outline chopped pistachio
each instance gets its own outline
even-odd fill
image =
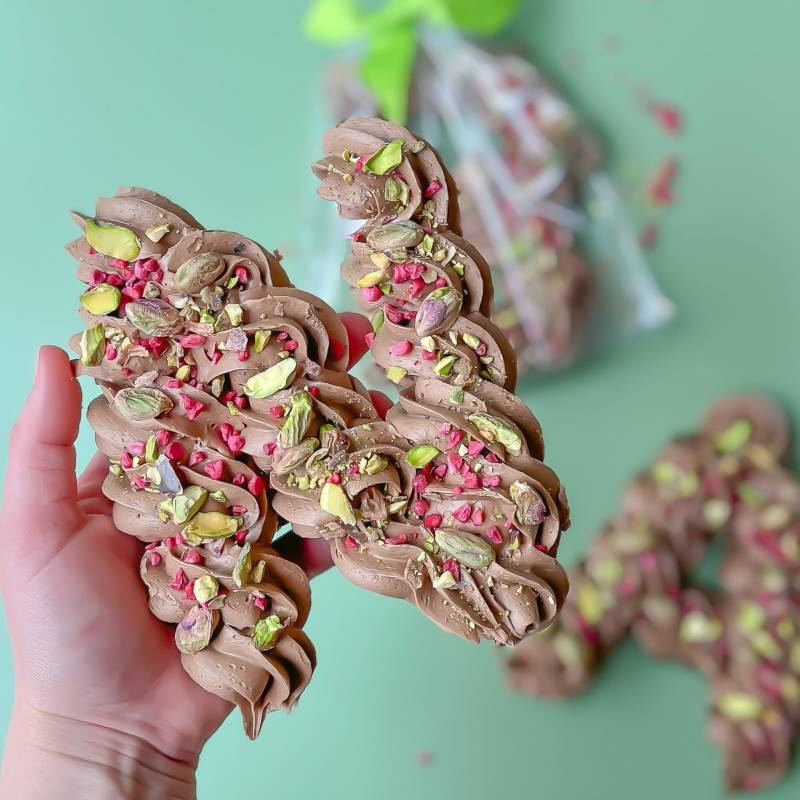
[[[341,485],[328,482],[323,487],[320,497],[320,507],[325,511],[337,517],[346,525],[354,525],[356,520],[350,503]]]
[[[83,365],[88,366],[96,366],[102,363],[105,353],[105,338],[102,324],[98,324],[85,330],[81,337],[80,345],[81,353],[80,360]]]
[[[753,432],[753,425],[749,420],[744,418],[735,421],[731,426],[714,438],[713,443],[715,447],[719,452],[726,453],[733,453],[742,449],[750,439]]]
[[[241,551],[233,570],[232,576],[235,584],[238,588],[244,588],[248,581],[252,570],[251,547],[251,543],[245,543]]]
[[[152,226],[145,229],[145,234],[147,238],[154,242],[158,242],[169,232],[170,224],[162,224],[160,225]]]
[[[434,365],[433,370],[436,375],[444,377],[448,376],[451,372],[454,365],[457,360],[457,356],[453,355],[448,355],[439,359]]]
[[[262,399],[272,395],[289,385],[294,378],[297,364],[294,358],[289,357],[252,377],[244,384],[244,393],[253,399]]]
[[[391,171],[402,163],[403,157],[402,148],[405,143],[403,139],[397,139],[392,141],[380,148],[368,159],[363,164],[363,172],[372,174],[383,175]]]
[[[403,368],[395,366],[392,366],[386,369],[385,374],[388,380],[392,381],[393,383],[398,384],[407,376],[407,370]]]
[[[236,517],[232,517],[220,512],[198,512],[183,530],[184,536],[191,536],[202,539],[214,539],[223,538],[233,535],[239,529],[239,521]]]
[[[432,445],[418,445],[410,449],[406,456],[406,462],[411,466],[417,469],[423,468],[437,457],[441,453],[440,449]]]
[[[269,615],[271,616],[260,619],[253,628],[252,640],[256,648],[261,651],[265,651],[270,649],[275,645],[278,634],[283,627],[279,617],[276,615]]]
[[[230,304],[225,305],[224,310],[233,326],[238,326],[242,324],[243,316],[243,311],[241,305],[229,303]]]
[[[119,306],[121,299],[121,291],[116,287],[103,282],[88,291],[80,295],[80,303],[88,312],[96,316],[101,316],[106,315],[116,310]]]
[[[141,249],[141,243],[137,236],[129,229],[115,225],[97,223],[94,219],[85,218],[85,234],[88,244],[100,254],[113,258],[129,261],[136,259]]]
[[[219,589],[219,582],[213,575],[203,575],[195,580],[193,588],[196,599],[201,603],[207,603],[218,595]]]
[[[265,348],[271,336],[271,332],[264,330],[257,330],[254,337],[254,352],[259,355]]]

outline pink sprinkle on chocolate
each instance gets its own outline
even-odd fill
[[[318,397],[320,393],[319,387],[315,386],[307,386],[308,390],[311,395],[315,397]]]
[[[237,432],[230,436],[227,441],[227,445],[234,455],[239,453],[244,448],[246,441],[244,437]]]
[[[261,595],[253,595],[253,603],[254,607],[261,611],[266,611],[267,605],[267,601],[265,596]]]
[[[185,543],[185,537],[181,534],[177,534],[175,537],[175,544],[178,546],[183,546]]]
[[[204,464],[203,471],[210,477],[215,480],[219,480],[222,478],[224,467],[224,461],[217,459]]]
[[[461,441],[463,437],[463,432],[457,429],[453,429],[448,436],[447,445],[447,449],[453,449],[457,447]]]
[[[233,403],[239,410],[243,410],[249,407],[249,403],[248,398],[243,395],[236,395],[233,399]]]
[[[234,273],[238,279],[241,284],[247,284],[249,280],[249,275],[248,271],[245,266],[240,264],[234,269]]]
[[[155,434],[156,442],[160,448],[166,447],[170,442],[172,438],[172,432],[165,429],[161,429]]]
[[[463,475],[463,480],[465,488],[472,490],[480,488],[481,484],[479,477],[474,472],[470,471]]]
[[[419,296],[424,290],[426,285],[424,281],[420,276],[411,280],[409,287],[408,292],[409,297],[413,299]]]
[[[485,457],[487,462],[492,463],[500,463],[500,459],[496,454],[492,452],[488,452]]]
[[[369,302],[376,302],[381,299],[383,293],[378,286],[373,286],[371,287],[364,287],[360,289],[362,297]]]
[[[411,505],[411,510],[419,516],[423,516],[428,510],[430,506],[428,502],[421,498],[417,498]]]
[[[164,453],[169,460],[174,461],[179,461],[185,458],[185,451],[182,445],[177,442],[173,442],[164,449]]]
[[[538,543],[534,545],[535,549],[545,553],[548,553],[548,548],[544,545],[540,543]]]
[[[462,457],[456,453],[448,453],[446,459],[446,467],[449,474],[453,474],[460,473],[461,468],[464,463],[464,461]]]
[[[127,449],[133,454],[137,456],[143,456],[145,452],[145,443],[140,441],[134,441],[127,444]]]
[[[328,483],[337,484],[335,485],[341,484],[341,476],[339,472],[334,472],[328,477],[327,481]]]
[[[503,540],[502,534],[500,529],[496,526],[491,526],[487,532],[487,538],[492,542],[496,544],[502,544]]]
[[[133,372],[130,368],[126,367],[122,367],[121,370],[122,374],[126,377],[130,377],[133,373]]]
[[[163,544],[168,550],[172,550],[176,546],[176,542],[175,537],[170,536],[165,538]]]
[[[373,330],[364,335],[364,341],[367,347],[367,348],[371,348],[373,343],[375,340],[377,334]]]
[[[471,439],[467,446],[467,451],[469,456],[474,457],[480,454],[484,446],[483,442],[477,439]]]
[[[454,495],[461,495],[463,492],[463,488],[460,486],[455,486],[452,491]]]
[[[206,341],[206,337],[194,333],[193,333],[178,337],[180,344],[185,348],[201,347]]]
[[[215,349],[212,354],[211,358],[212,364],[216,365],[221,359],[222,359],[223,355],[222,351]]]
[[[253,475],[248,482],[248,491],[255,496],[261,495],[265,490],[265,482],[259,475]]]
[[[295,351],[298,347],[298,341],[291,339],[289,339],[283,343],[283,351],[291,352]]]
[[[247,509],[243,506],[238,505],[234,505],[230,508],[234,516],[242,516],[247,513]]]
[[[158,541],[148,543],[145,547],[145,551],[150,551],[156,549],[159,545]]]
[[[272,456],[274,452],[277,447],[277,443],[273,441],[274,442],[267,442],[263,444],[262,448],[267,456]]]
[[[178,389],[183,386],[183,382],[179,380],[175,379],[170,379],[165,383],[165,387],[171,389]]]
[[[384,307],[384,312],[387,320],[394,324],[398,324],[402,322],[404,318],[403,314],[396,306],[389,304]]]
[[[269,408],[269,414],[274,418],[282,418],[285,414],[285,408],[281,405],[276,405]]]
[[[434,284],[436,288],[442,288],[446,286],[447,286],[447,281],[444,277],[440,276],[435,280]]]
[[[424,192],[424,198],[428,199],[434,196],[442,187],[441,183],[438,179],[434,179],[429,183]]]
[[[178,590],[184,590],[188,586],[189,582],[188,577],[183,569],[179,568],[169,585],[172,588]]]
[[[120,464],[123,469],[128,469],[132,468],[133,464],[133,456],[128,451],[123,451],[120,456]]]
[[[111,258],[106,261],[111,266],[119,268],[124,269],[128,268],[129,262],[122,259],[115,258]]]
[[[386,544],[391,545],[397,545],[406,544],[407,538],[405,534],[400,534],[387,538],[384,540]]]
[[[428,480],[424,474],[417,474],[412,481],[412,485],[415,491],[419,494],[421,494],[425,492],[428,486]]]
[[[249,530],[241,530],[235,534],[235,539],[236,543],[240,546],[244,544],[249,533]]]
[[[106,343],[105,352],[105,359],[111,361],[115,360],[117,358],[118,352],[116,348],[110,343]]]
[[[398,356],[403,356],[409,354],[413,348],[411,341],[407,340],[402,340],[389,347],[389,353]]]
[[[232,424],[225,422],[227,423],[222,423],[219,427],[219,432],[221,439],[226,443],[228,439],[235,431],[235,430]]]
[[[459,581],[461,577],[460,566],[456,560],[452,559],[448,559],[442,562],[442,570],[450,573],[456,581]]]
[[[474,505],[472,511],[471,522],[475,525],[482,525],[485,520],[485,515],[484,510],[482,504],[479,502]]]
[[[354,549],[358,547],[358,543],[353,536],[348,534],[348,535],[344,537],[344,545],[349,549]]]
[[[484,477],[482,482],[484,487],[495,488],[499,486],[501,482],[501,479],[499,475],[493,475]]]
[[[205,461],[207,457],[205,453],[201,451],[194,451],[190,454],[188,462],[189,467],[194,466]]]
[[[432,361],[437,360],[437,355],[435,352],[431,352],[426,350],[422,350],[422,354],[423,360]]]
[[[470,519],[472,513],[472,509],[469,503],[464,503],[452,512],[453,517],[460,522],[465,523]]]
[[[202,413],[207,410],[207,406],[201,402],[193,398],[189,395],[181,391],[180,396],[182,404],[187,416],[191,420],[195,420]]]
[[[435,467],[432,473],[435,478],[440,481],[444,479],[448,470],[448,466],[445,462],[444,464],[440,464]]]
[[[245,485],[247,481],[246,476],[242,473],[236,473],[232,478],[232,484],[238,487],[241,487]]]
[[[425,527],[432,530],[437,528],[441,526],[443,519],[442,515],[437,513],[432,513],[425,516],[423,520],[423,523]]]
[[[245,362],[249,360],[250,356],[249,352],[246,350],[239,352],[237,357],[240,362]]]
[[[187,600],[194,601],[197,599],[194,592],[194,582],[188,584],[185,591],[185,596]]]
[[[184,554],[182,560],[186,563],[194,565],[198,565],[202,563],[202,557],[200,553],[195,549],[188,549]]]

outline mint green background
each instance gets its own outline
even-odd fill
[[[620,485],[672,433],[693,426],[706,402],[722,393],[755,387],[771,392],[795,412],[800,405],[798,370],[797,132],[799,127],[796,39],[800,16],[795,0],[528,0],[514,29],[611,143],[612,174],[627,188],[672,153],[681,159],[676,206],[661,216],[662,237],[651,264],[681,312],[674,325],[524,394],[544,424],[552,464],[570,489],[576,523],[562,544],[564,560],[573,563],[615,504]],[[6,0],[0,6],[0,187],[4,348],[3,439],[23,403],[39,342],[64,342],[76,327],[74,267],[61,246],[75,234],[66,210],[91,210],[94,197],[127,182],[152,187],[185,204],[208,226],[237,229],[285,252],[295,281],[311,289],[328,283],[297,256],[315,207],[307,165],[316,155],[320,121],[317,81],[328,54],[301,39],[302,3],[186,0],[46,2]],[[719,797],[718,756],[704,737],[706,690],[702,679],[678,666],[654,663],[629,644],[614,656],[592,693],[558,707],[505,692],[499,652],[445,637],[408,606],[364,593],[331,572],[315,582],[311,633],[320,653],[320,668],[296,713],[271,717],[259,742],[247,743],[234,716],[206,749],[199,776],[200,797],[368,798],[521,797],[673,799]],[[663,135],[632,99],[638,85],[681,107],[686,119],[685,134],[676,140]],[[5,633],[0,631],[0,719],[7,720],[12,701],[11,665]],[[763,798],[798,797],[800,766],[791,778]],[[611,56],[602,45],[609,33],[619,37],[620,51]],[[92,439],[83,430],[80,456],[88,459]],[[415,763],[421,749],[434,755],[431,767]]]

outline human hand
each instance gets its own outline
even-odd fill
[[[144,545],[116,530],[111,517],[112,503],[100,491],[108,468],[106,458],[98,453],[78,479],[74,445],[81,417],[81,391],[66,353],[56,347],[44,347],[40,352],[33,390],[12,433],[0,528],[4,542],[0,578],[14,655],[16,700],[0,785],[13,798],[99,796],[132,797],[194,797],[194,771],[201,748],[234,706],[202,689],[183,671],[171,628],[157,620],[149,611],[137,568]],[[329,549],[324,540],[306,540],[289,533],[275,543],[276,549],[314,575],[331,566]],[[350,339],[351,365],[365,353],[364,334],[372,329],[361,315],[342,314]],[[378,411],[385,412],[389,402],[383,395],[372,395]],[[93,781],[90,795],[85,780]]]

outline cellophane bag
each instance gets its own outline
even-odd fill
[[[613,184],[602,168],[599,146],[568,104],[529,61],[514,52],[490,53],[450,29],[426,28],[422,31],[410,97],[408,127],[433,144],[450,164],[459,187],[464,237],[476,244],[493,269],[495,285],[495,322],[505,331],[517,351],[520,373],[547,373],[573,363],[578,355],[598,352],[624,338],[665,324],[674,314],[674,306],[657,286]],[[354,59],[336,62],[328,72],[324,93],[336,122],[351,116],[377,114],[377,104],[359,78]],[[328,204],[317,204],[322,234],[314,243],[314,261],[330,282],[328,296],[341,299],[343,291],[336,282],[348,230]]]

